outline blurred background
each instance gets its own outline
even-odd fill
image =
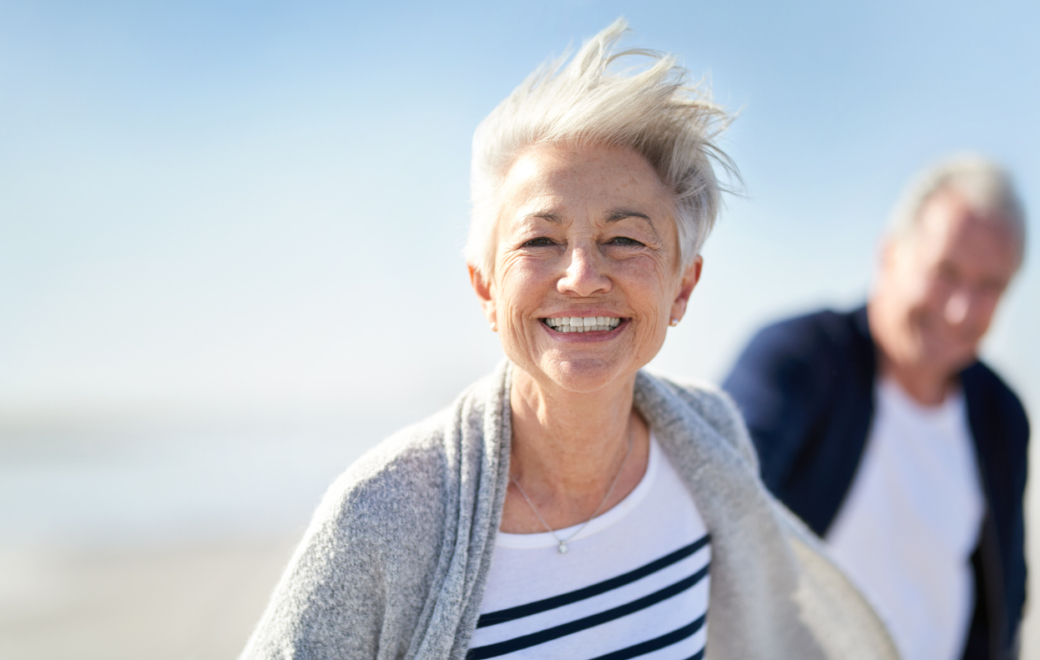
[[[327,484],[383,436],[444,406],[468,383],[491,370],[502,354],[470,291],[460,252],[467,227],[469,142],[476,124],[537,65],[625,15],[635,30],[626,44],[675,52],[692,72],[708,76],[718,101],[741,114],[723,143],[746,177],[746,196],[731,197],[705,252],[705,273],[686,321],[673,330],[654,369],[718,382],[757,325],[820,305],[855,306],[869,290],[878,238],[898,194],[912,173],[939,157],[971,149],[1001,160],[1015,173],[1031,217],[1026,266],[1007,295],[984,354],[1017,390],[1040,425],[1040,282],[1036,215],[1040,210],[1040,38],[1040,3],[1022,1],[730,2],[505,1],[492,3],[222,2],[24,2],[0,1],[0,658],[201,659],[235,657]],[[1040,612],[1033,606],[1025,630],[1026,657],[1040,657]],[[1036,567],[1040,510],[1032,488],[1029,537]]]

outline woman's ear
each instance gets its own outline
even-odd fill
[[[489,324],[494,326],[497,320],[496,307],[493,295],[493,287],[485,278],[483,274],[472,264],[467,264],[468,271],[471,284],[480,302],[482,309]]]
[[[680,287],[676,297],[673,302],[670,318],[676,321],[681,320],[685,314],[689,299],[701,276],[703,264],[703,256],[697,255],[691,263],[684,269],[680,283]]]

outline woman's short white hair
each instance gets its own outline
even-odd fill
[[[468,263],[486,275],[493,273],[495,230],[500,206],[498,189],[512,165],[525,149],[537,144],[599,144],[631,148],[645,157],[674,196],[674,207],[683,264],[689,264],[701,249],[717,218],[722,190],[714,168],[718,166],[734,177],[739,176],[732,162],[716,143],[719,134],[727,127],[732,117],[711,100],[710,91],[702,84],[688,82],[688,73],[672,56],[648,50],[615,51],[616,44],[628,29],[624,19],[620,19],[584,44],[568,64],[566,56],[547,63],[534,72],[479,125],[474,135],[471,174],[472,217],[465,255]],[[643,59],[644,66],[618,67],[620,60]]]
[[[953,157],[936,163],[919,174],[907,188],[893,210],[889,233],[897,241],[915,236],[918,227],[922,209],[935,194],[943,191],[952,190],[963,196],[979,216],[985,218],[995,218],[1007,224],[1014,234],[1019,248],[1020,255],[1024,253],[1026,228],[1024,207],[1017,193],[1011,176],[1002,166],[984,157],[972,153]]]

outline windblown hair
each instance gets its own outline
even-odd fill
[[[970,154],[958,156],[939,162],[922,172],[907,188],[894,209],[890,222],[889,235],[898,240],[914,236],[919,224],[922,209],[933,196],[943,191],[952,190],[964,196],[975,212],[985,218],[997,218],[1008,225],[1015,235],[1021,257],[1024,252],[1026,231],[1025,212],[1010,175],[1002,166],[981,156]]]
[[[467,262],[486,275],[493,273],[495,232],[500,210],[499,189],[511,166],[525,150],[537,144],[602,145],[629,147],[644,157],[674,196],[674,210],[683,265],[692,262],[713,227],[719,210],[721,187],[715,171],[717,166],[739,181],[736,167],[715,141],[730,122],[732,117],[713,101],[705,84],[688,82],[688,73],[672,56],[648,50],[615,51],[616,44],[628,29],[624,19],[620,19],[585,43],[569,63],[567,55],[543,65],[532,74],[479,125],[474,135],[471,174],[472,218],[465,254]],[[618,66],[624,60],[643,60],[644,66]]]

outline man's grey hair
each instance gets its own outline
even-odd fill
[[[624,19],[620,19],[584,44],[568,64],[566,55],[537,69],[480,123],[474,135],[471,172],[472,217],[465,255],[468,263],[487,276],[493,272],[496,226],[500,209],[499,189],[511,166],[526,149],[538,144],[601,145],[628,147],[645,157],[674,197],[673,206],[683,265],[691,263],[713,227],[719,210],[721,187],[715,171],[717,166],[738,180],[736,167],[715,141],[731,121],[731,116],[711,100],[710,90],[702,83],[689,83],[687,70],[677,64],[675,57],[649,50],[614,51],[616,44],[628,29]],[[619,66],[622,60],[640,60],[645,66]]]
[[[1024,253],[1026,230],[1024,207],[1017,193],[1011,176],[1001,165],[979,155],[970,154],[953,157],[935,164],[918,175],[905,190],[892,215],[889,233],[896,241],[914,236],[919,224],[922,209],[933,196],[944,191],[955,191],[966,199],[976,214],[983,218],[993,218],[1006,223],[1015,236],[1021,257]]]

